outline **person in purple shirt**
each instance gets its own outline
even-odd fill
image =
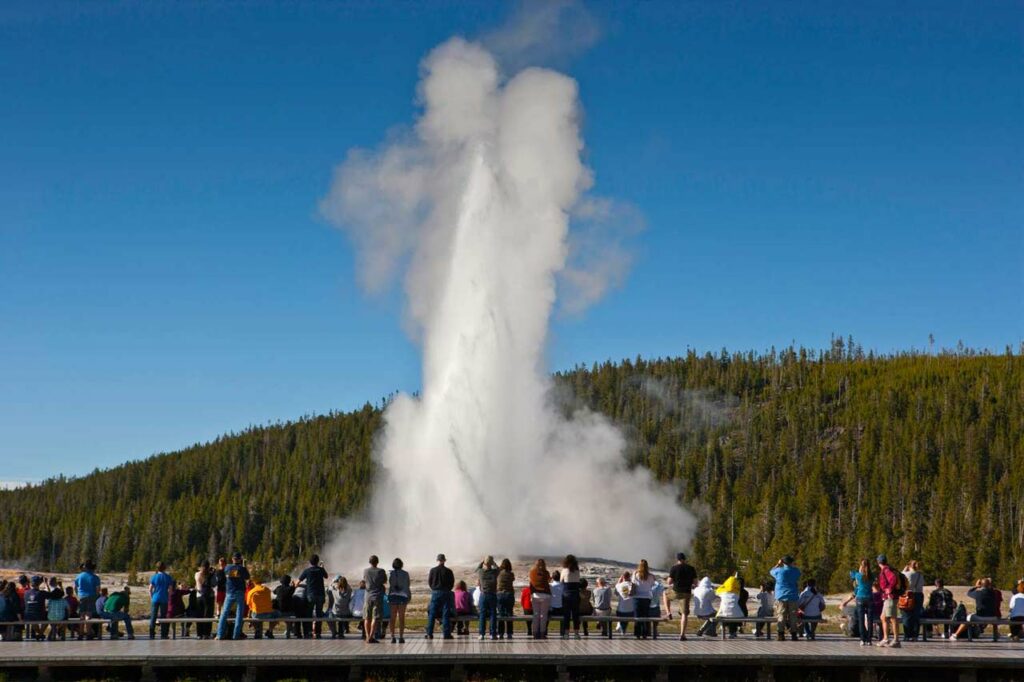
[[[157,618],[166,620],[169,600],[169,591],[174,585],[174,579],[166,572],[167,566],[163,561],[157,565],[157,571],[152,577],[150,583],[151,607],[151,613],[149,633],[150,639],[155,639],[155,631]],[[167,639],[169,635],[169,623],[163,622],[161,626],[161,639]]]

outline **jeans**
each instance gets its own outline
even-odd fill
[[[431,597],[428,608],[428,619],[426,629],[426,633],[429,637],[433,635],[435,621],[439,610],[442,623],[442,633],[446,637],[451,635],[452,593],[448,590],[432,590]]]
[[[490,621],[490,636],[493,638],[497,636],[497,594],[482,592],[480,597],[479,614],[479,633],[482,637],[485,633],[485,625],[488,620]]]
[[[227,622],[229,615],[234,607],[234,620],[233,639],[241,639],[242,635],[244,616],[244,594],[228,593],[222,608],[217,631],[217,639],[226,639]]]
[[[134,639],[134,632],[131,618],[127,613],[121,612],[109,612],[105,611],[98,616],[110,621],[110,631],[112,636],[118,636],[118,622],[124,622],[126,634],[130,637]]]
[[[212,591],[204,596],[201,595],[199,601],[199,617],[204,618],[212,618],[214,614],[215,604],[215,596]],[[196,627],[197,635],[201,638],[209,638],[212,632],[212,623],[198,623]]]
[[[512,593],[499,593],[496,600],[498,616],[505,617],[511,617],[515,614],[513,612],[515,600],[515,595]],[[503,636],[507,633],[510,639],[513,633],[513,621],[500,621],[498,624],[498,630],[499,636]]]
[[[872,620],[871,615],[873,606],[871,598],[858,598],[856,602],[855,619],[859,629],[860,640],[869,644],[872,640]]]
[[[149,629],[149,635],[150,639],[155,639],[156,623],[156,619],[166,619],[167,615],[168,605],[166,602],[156,602],[151,604],[151,613]],[[169,634],[169,624],[164,622],[161,626],[161,638],[166,639]]]
[[[532,630],[534,638],[545,638],[546,636],[551,599],[551,595],[543,593],[534,593],[532,599],[533,612]]]
[[[571,622],[574,632],[578,633],[580,626],[580,596],[578,592],[574,593],[566,593],[563,597],[563,619],[562,632],[566,633]]]
[[[310,594],[308,598],[311,605],[312,616],[321,619],[324,617],[324,604],[326,599],[325,595],[314,595]],[[313,625],[313,629],[314,633],[317,638],[321,637],[322,625],[321,620],[317,620]]]
[[[646,598],[636,597],[634,600],[636,615],[639,618],[645,618],[650,617],[650,612],[651,598]],[[649,631],[650,623],[646,622],[637,622],[634,633],[635,637],[640,637],[647,638]]]

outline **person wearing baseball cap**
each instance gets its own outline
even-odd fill
[[[770,572],[776,582],[775,591],[775,603],[774,607],[778,625],[778,641],[785,641],[785,630],[788,629],[792,640],[798,641],[798,619],[797,615],[799,596],[799,579],[802,571],[794,565],[795,560],[792,555],[787,554],[780,559],[776,565]]]
[[[446,567],[446,556],[440,552],[437,556],[437,565],[431,568],[428,575],[428,584],[431,590],[431,597],[428,609],[428,620],[426,628],[426,639],[433,639],[433,633],[436,619],[440,616],[442,623],[443,639],[453,639],[451,632],[451,616],[454,604],[453,591],[455,582],[452,570]]]
[[[244,638],[243,633],[246,588],[250,577],[249,571],[244,564],[243,558],[240,552],[235,552],[232,557],[232,563],[225,567],[226,590],[224,606],[221,610],[217,632],[217,640],[227,639],[227,621],[234,606],[234,629],[232,638],[238,640]]]

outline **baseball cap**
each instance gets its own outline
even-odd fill
[[[877,563],[882,564],[886,564],[887,562],[887,556],[884,554],[879,554],[876,559]]]

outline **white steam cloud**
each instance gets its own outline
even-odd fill
[[[530,67],[504,81],[493,54],[479,44],[455,38],[434,49],[423,62],[420,92],[423,111],[412,132],[372,153],[354,150],[340,166],[320,210],[347,232],[358,250],[361,283],[372,292],[380,290],[402,272],[409,315],[423,351],[422,393],[418,397],[399,395],[388,407],[375,454],[379,464],[371,503],[363,520],[345,523],[326,551],[332,566],[356,566],[371,552],[423,565],[441,551],[451,558],[472,559],[487,553],[516,556],[566,553],[634,560],[645,557],[658,562],[691,539],[695,518],[677,505],[675,491],[654,481],[646,469],[628,469],[623,458],[624,440],[618,429],[597,413],[578,411],[567,421],[555,407],[543,355],[559,277],[581,291],[581,305],[594,301],[629,268],[616,237],[607,239],[618,258],[593,256],[609,243],[580,244],[570,231],[570,217],[600,218],[611,206],[585,197],[593,177],[582,161],[577,83],[555,71]],[[567,265],[573,250],[584,253],[575,269]],[[600,241],[601,230],[590,230],[588,239]]]

